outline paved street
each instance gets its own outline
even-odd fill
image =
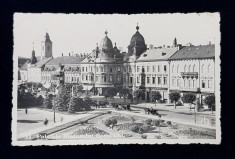
[[[177,106],[176,110],[173,105],[174,104],[157,104],[156,107],[154,103],[141,103],[139,104],[131,104],[131,109],[134,110],[135,115],[136,114],[144,114],[144,108],[151,108],[159,110],[159,114],[161,114],[162,118],[173,121],[188,124],[195,125],[199,125],[203,127],[214,128],[215,128],[215,113],[213,114],[209,111],[200,112],[196,112],[196,124],[195,121],[195,115],[194,110],[193,108],[190,112],[189,106]],[[123,102],[123,98],[115,97],[115,99],[114,100],[110,99],[108,99],[108,101],[115,102]],[[105,98],[101,96],[96,96],[91,98],[98,100],[105,100]],[[146,116],[152,117],[152,115],[147,115],[146,113]],[[128,100],[125,101],[130,103],[130,100],[126,99]]]

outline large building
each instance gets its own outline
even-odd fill
[[[90,90],[93,89],[94,93],[99,95],[103,94],[106,89],[108,88],[115,87],[117,88],[122,87],[123,83],[123,73],[122,75],[123,69],[123,56],[117,48],[116,44],[116,42],[114,48],[112,42],[108,37],[107,33],[109,32],[105,31],[105,36],[101,41],[98,47],[98,43],[97,46],[90,55],[81,62],[81,82],[86,90]]]
[[[192,93],[197,94],[198,98],[202,101],[205,97],[205,96],[210,94],[215,93],[215,45],[209,44],[210,45],[196,46],[192,46],[194,45],[184,47],[176,52],[170,59],[170,91],[180,91],[182,95],[185,93]]]

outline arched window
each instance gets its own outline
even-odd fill
[[[191,65],[189,65],[188,68],[188,72],[191,72]]]
[[[204,65],[202,65],[201,72],[204,73]]]
[[[209,63],[207,72],[210,73],[210,65]]]
[[[184,67],[184,72],[186,72],[186,64]]]
[[[174,73],[174,64],[172,67],[172,73]]]
[[[195,72],[195,65],[193,65],[193,70],[191,71]]]

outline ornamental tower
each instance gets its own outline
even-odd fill
[[[52,54],[52,40],[51,42],[50,37],[48,33],[46,31],[45,40],[41,43],[42,45],[42,54],[43,58],[46,58],[53,57]]]

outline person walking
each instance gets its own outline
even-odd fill
[[[44,122],[44,126],[45,124],[47,127],[48,122],[47,118],[45,118]]]
[[[26,115],[28,112],[27,107],[25,110]]]

